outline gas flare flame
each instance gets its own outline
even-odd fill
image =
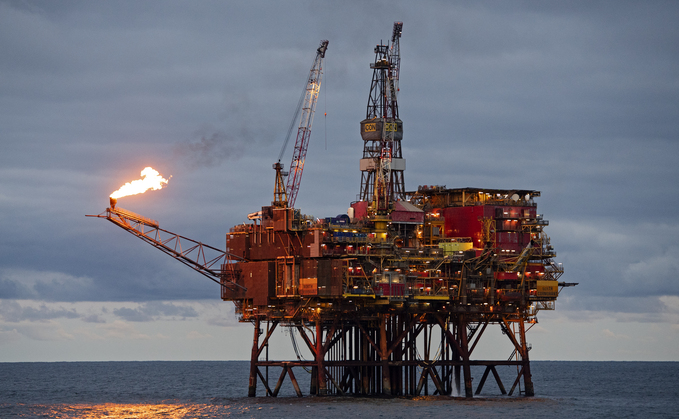
[[[158,190],[162,188],[164,184],[166,184],[170,181],[160,176],[159,172],[150,167],[146,167],[141,172],[142,179],[135,180],[124,185],[119,189],[111,194],[110,198],[116,199],[121,197],[143,193],[150,189]]]

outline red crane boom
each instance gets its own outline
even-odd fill
[[[302,107],[302,114],[300,119],[296,141],[286,187],[288,206],[294,207],[301,181],[309,141],[311,134],[312,124],[322,79],[322,69],[324,56],[327,49],[328,41],[323,39],[319,47],[309,75],[305,89],[305,95]]]

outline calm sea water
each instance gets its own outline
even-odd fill
[[[248,362],[80,362],[58,363],[0,363],[0,418],[18,417],[91,418],[175,418],[272,417],[319,418],[323,417],[406,418],[423,417],[508,418],[679,418],[679,363],[653,362],[559,362],[535,361],[531,363],[536,397],[530,398],[501,396],[492,377],[487,380],[483,393],[474,400],[449,397],[427,396],[415,398],[297,397],[287,379],[278,399],[263,397],[263,387],[258,385],[258,398],[246,398],[249,366]],[[509,367],[499,367],[505,387],[509,389],[516,371]],[[304,392],[308,394],[308,374],[296,367],[295,372]],[[276,382],[280,369],[270,369],[270,381]],[[483,370],[473,370],[475,389]]]

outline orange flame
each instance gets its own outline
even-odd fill
[[[158,190],[162,188],[164,183],[165,185],[170,181],[160,176],[159,172],[150,167],[147,167],[141,171],[142,179],[135,180],[124,185],[119,189],[111,194],[110,197],[116,199],[121,197],[143,193],[150,189]]]

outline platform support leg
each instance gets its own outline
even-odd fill
[[[322,323],[319,319],[316,322],[316,349],[317,375],[318,395],[323,396],[327,394],[327,388],[325,376],[324,358],[325,356],[323,345],[323,334]]]
[[[256,397],[257,374],[258,366],[257,366],[259,350],[259,344],[260,320],[256,318],[255,322],[253,343],[251,355],[250,373],[249,378],[248,397]]]
[[[523,319],[519,322],[520,338],[521,342],[522,356],[524,385],[525,389],[524,394],[525,396],[530,397],[534,396],[534,390],[531,373],[530,366],[529,356],[528,352],[529,352],[526,340],[526,332],[524,323]]]
[[[387,316],[383,314],[384,315],[380,315],[380,353],[381,361],[382,383],[382,394],[387,395],[391,395],[391,386],[389,366],[388,357],[386,356],[387,352]]]
[[[469,398],[473,397],[471,370],[469,356],[469,352],[467,328],[466,320],[464,315],[460,315],[458,326],[458,336],[460,340],[460,347],[463,353],[462,354],[463,367],[465,391],[465,397]]]

